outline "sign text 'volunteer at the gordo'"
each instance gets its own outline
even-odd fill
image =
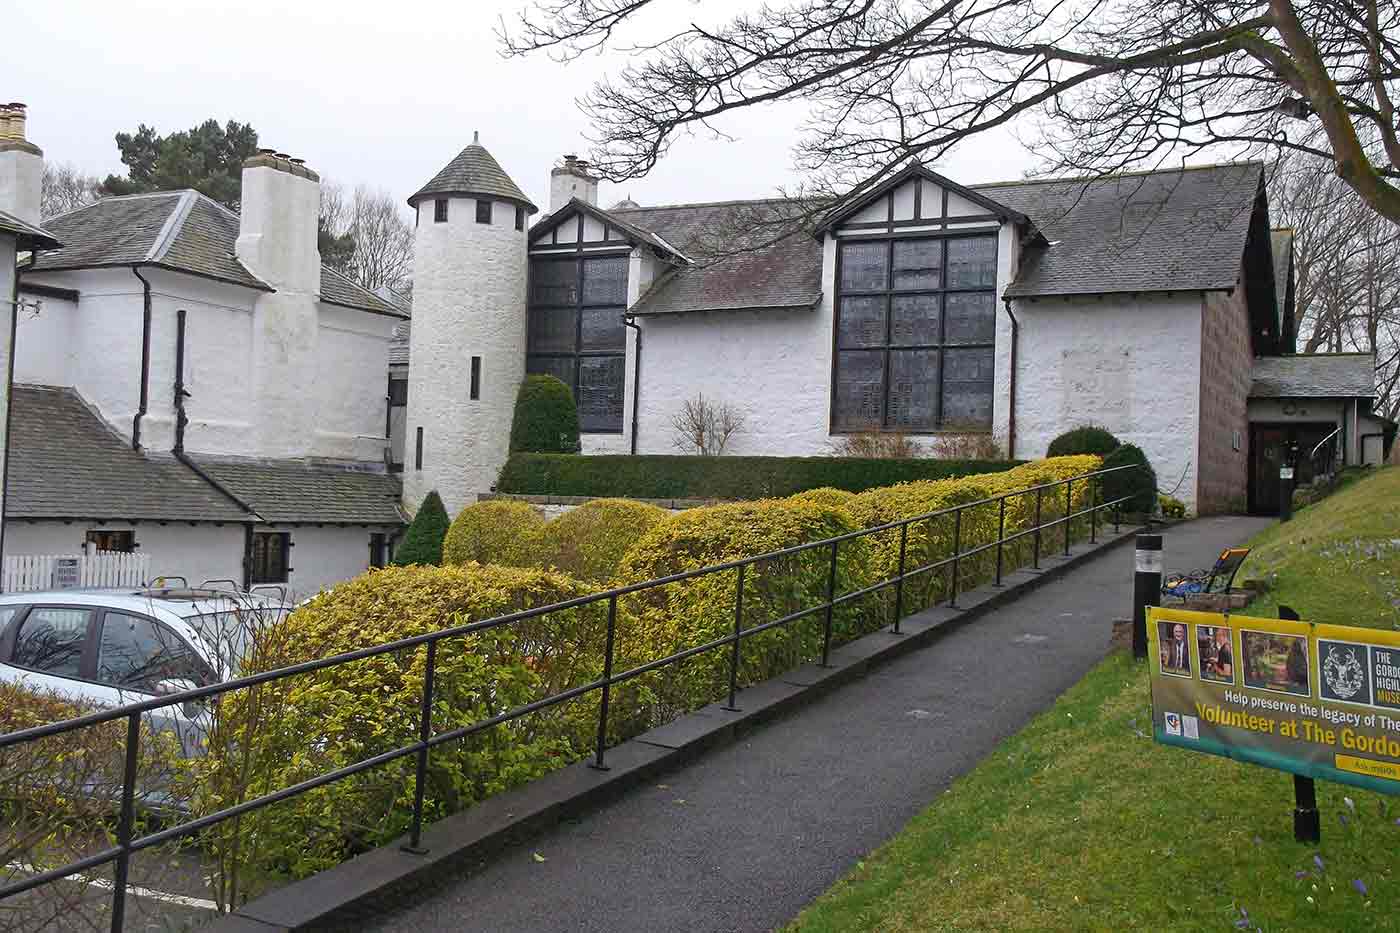
[[[1321,778],[1400,795],[1400,632],[1152,607],[1148,614],[1154,735],[1158,742],[1241,760],[1313,778]]]

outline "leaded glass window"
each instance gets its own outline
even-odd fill
[[[884,430],[914,432],[940,430],[985,430],[991,427],[995,333],[996,237],[990,236],[842,242],[839,247],[839,278],[836,308],[836,355],[833,391],[833,431]]]
[[[575,397],[583,433],[622,433],[625,375],[625,335],[624,314],[626,310],[628,259],[624,257],[573,258],[541,257],[530,261],[527,372],[554,375],[571,388]]]

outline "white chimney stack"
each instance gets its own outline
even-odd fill
[[[319,292],[321,260],[318,248],[318,220],[320,208],[319,175],[297,160],[268,149],[263,149],[243,162],[239,234],[235,246],[235,255],[255,274],[280,291],[315,294]]]
[[[26,108],[22,103],[13,102],[0,107],[0,209],[22,220],[37,224],[41,221],[40,212],[43,166],[43,151],[25,138]]]
[[[572,154],[564,155],[562,164],[552,168],[551,175],[549,213],[555,213],[574,197],[596,207],[599,178],[589,173],[589,163]]]

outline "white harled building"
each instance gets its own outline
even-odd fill
[[[22,310],[16,322],[4,555],[71,555],[93,550],[145,553],[152,575],[181,576],[194,586],[206,580],[283,585],[295,593],[310,593],[386,560],[403,523],[400,483],[389,469],[384,390],[389,343],[405,312],[322,264],[317,248],[320,180],[301,160],[266,149],[244,163],[239,214],[189,189],[109,198],[44,220],[59,248],[43,249],[19,265]],[[11,176],[10,159],[30,157],[40,170],[20,174],[18,196],[38,204],[42,159],[10,143],[0,143],[0,177]],[[0,194],[15,201],[13,185]]]

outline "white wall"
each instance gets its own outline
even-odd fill
[[[242,584],[246,526],[237,523],[205,524],[142,522],[134,524],[43,521],[29,522],[10,520],[5,527],[5,556],[67,554],[81,553],[87,530],[133,530],[139,552],[149,556],[151,576],[181,575],[193,586],[208,580],[230,580]],[[306,526],[256,525],[258,531],[283,531],[291,533],[289,591],[308,597],[323,588],[363,573],[369,566],[369,544],[371,532],[393,533],[399,529],[358,526]]]
[[[288,588],[298,596],[311,596],[322,589],[365,572],[369,566],[369,543],[372,532],[393,533],[397,528],[357,526],[286,526],[270,524],[257,526],[257,531],[284,531],[290,533],[292,546],[290,553]]]
[[[151,284],[152,315],[148,410],[142,422],[142,446],[152,450],[170,450],[175,440],[174,388],[178,310],[186,311],[185,375],[187,426],[184,447],[192,453],[383,462],[385,386],[388,346],[395,318],[321,303],[302,295],[279,296],[158,268],[141,270]],[[78,304],[45,297],[39,315],[21,315],[17,328],[16,377],[18,382],[72,386],[119,432],[129,438],[139,402],[143,287],[129,268],[34,274],[26,280],[80,291]],[[286,340],[290,323],[299,339]],[[273,318],[282,322],[269,331]]]
[[[1124,442],[1140,446],[1151,461],[1164,491],[1179,486],[1175,494],[1191,509],[1195,506],[1200,398],[1201,295],[1192,293],[1176,297],[1113,296],[1012,302],[1020,326],[1016,380],[1016,457],[1043,457],[1050,441],[1064,430],[1087,423],[1105,427]]]
[[[233,523],[223,525],[144,522],[135,524],[107,523],[103,525],[49,521],[29,522],[12,520],[5,523],[5,556],[21,555],[76,554],[82,551],[86,531],[95,529],[112,530],[133,530],[139,552],[149,555],[151,576],[182,575],[193,586],[212,579],[231,579],[241,584],[243,575],[244,525]]]
[[[412,510],[433,488],[439,492],[449,513],[457,512],[494,484],[506,459],[515,399],[524,373],[526,342],[526,232],[515,230],[515,204],[494,201],[491,225],[475,222],[475,198],[450,198],[447,222],[434,222],[434,198],[419,203],[414,255],[414,306],[403,499]],[[482,357],[480,399],[470,400],[470,357]],[[415,469],[416,433],[421,426],[424,433],[422,470]],[[382,379],[383,365],[373,375]]]

